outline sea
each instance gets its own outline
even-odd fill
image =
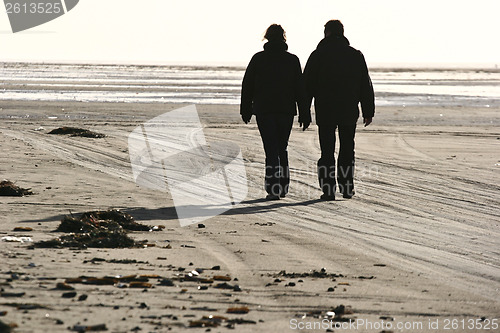
[[[241,84],[245,67],[183,66],[115,65],[24,63],[5,62],[0,64],[0,100],[39,101],[59,101],[135,103],[181,103],[204,104],[240,104]],[[386,67],[382,68],[369,68],[376,96],[376,106],[429,106],[500,107],[500,69],[462,68],[396,68]]]

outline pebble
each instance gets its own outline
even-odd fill
[[[74,290],[75,288],[65,283],[57,283],[56,288],[56,289],[61,290]]]
[[[168,279],[163,279],[161,280],[159,285],[162,286],[174,286],[174,282],[172,280]]]
[[[246,314],[251,310],[248,307],[244,306],[242,307],[234,307],[228,308],[226,312],[228,313],[237,314]]]
[[[72,298],[76,296],[78,294],[75,292],[66,292],[68,293],[63,293],[62,296],[62,298]]]

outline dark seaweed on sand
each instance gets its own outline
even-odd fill
[[[144,245],[144,242],[136,242],[126,234],[126,230],[139,231],[149,231],[152,227],[136,223],[131,215],[115,210],[109,210],[107,211],[96,211],[83,213],[79,218],[68,216],[64,217],[58,227],[55,231],[60,232],[72,233],[47,241],[42,241],[35,243],[35,247],[42,248],[61,248],[65,247],[76,248],[121,248],[140,247]]]
[[[137,223],[131,215],[115,210],[108,210],[106,211],[99,211],[85,212],[78,218],[70,216],[64,217],[56,231],[63,232],[89,232],[98,229],[107,229],[112,230],[123,229],[133,231],[149,231],[153,227]]]
[[[20,197],[26,195],[32,195],[33,193],[28,189],[21,188],[10,181],[6,180],[0,182],[0,196],[16,196]]]
[[[274,274],[273,276],[275,277],[296,278],[305,278],[309,277],[314,278],[332,278],[345,277],[341,274],[331,273],[327,273],[325,268],[321,268],[321,270],[314,270],[310,272],[302,273],[289,273],[284,270],[279,272],[278,274]]]
[[[93,231],[88,233],[64,235],[58,238],[46,241],[36,242],[35,247],[42,248],[66,248],[64,247],[73,248],[122,248],[139,247],[140,243],[136,242],[131,238],[122,230],[120,231]]]
[[[98,133],[88,130],[79,128],[69,127],[60,127],[49,132],[48,134],[67,135],[83,137],[94,138],[104,138],[105,136],[104,134]]]

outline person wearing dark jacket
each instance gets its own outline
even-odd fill
[[[297,113],[297,104],[299,108],[299,122],[304,131],[311,122],[310,108],[305,108],[307,101],[300,63],[298,57],[288,52],[285,32],[280,25],[273,24],[267,30],[264,38],[269,41],[264,45],[264,50],[255,54],[252,58],[246,70],[242,84],[240,112],[243,122],[248,123],[254,114],[263,143],[265,154],[265,189],[268,194],[266,200],[276,200],[285,197],[288,192],[290,179],[287,148],[294,117]]]
[[[361,104],[364,125],[368,126],[371,122],[375,112],[374,93],[371,81],[363,54],[359,51],[351,47],[349,42],[344,35],[344,28],[340,20],[331,20],[325,24],[325,37],[318,45],[316,50],[311,53],[305,68],[304,73],[308,105],[314,100],[316,120],[319,130],[321,156],[318,162],[318,175],[320,186],[323,192],[321,199],[326,200],[335,200],[336,181],[344,198],[351,198],[354,194],[353,178],[354,174],[354,140],[359,111],[358,105]],[[336,169],[334,153],[336,137],[335,132],[338,127],[340,146]],[[338,174],[335,180],[335,170]]]

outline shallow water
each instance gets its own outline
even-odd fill
[[[0,100],[110,102],[184,103],[205,104],[239,104],[241,82],[245,68],[228,67],[135,66],[131,65],[70,65],[11,63],[2,63],[0,69]],[[372,69],[371,75],[376,95],[376,105],[381,106],[447,106],[500,107],[500,71],[433,69]]]

